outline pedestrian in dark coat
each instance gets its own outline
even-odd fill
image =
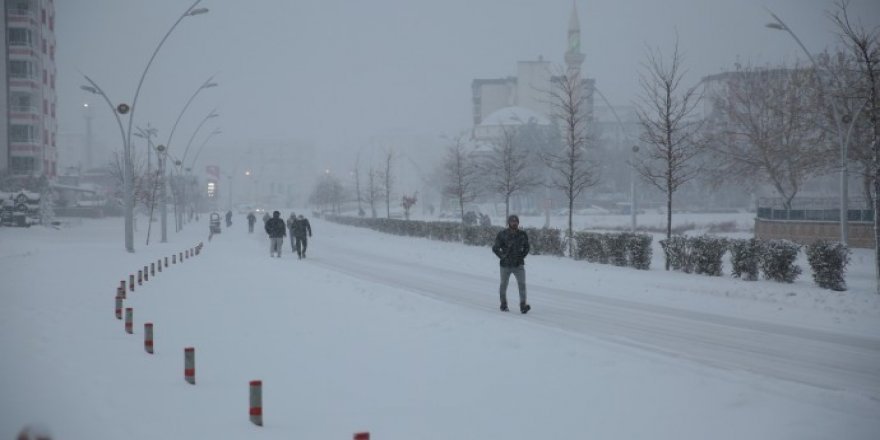
[[[306,250],[308,243],[307,236],[312,237],[312,230],[308,219],[306,219],[303,215],[299,215],[294,224],[292,232],[295,238],[296,243],[295,244],[297,254],[300,259],[306,258]]]
[[[276,256],[280,258],[282,249],[283,239],[286,235],[286,227],[283,219],[281,219],[279,211],[273,211],[273,217],[266,222],[265,229],[270,238],[270,256]]]
[[[292,252],[295,252],[294,227],[297,218],[295,213],[292,211],[289,217],[286,222],[286,225],[289,230],[291,240],[290,240]]]
[[[254,227],[256,221],[256,217],[254,213],[250,212],[247,217],[248,224],[249,228],[249,233],[253,233]]]
[[[524,261],[530,250],[527,233],[519,229],[519,220],[517,215],[509,215],[507,222],[508,228],[501,231],[497,234],[492,250],[500,258],[500,286],[499,291],[501,303],[500,307],[501,311],[508,311],[506,294],[508,282],[511,274],[515,276],[518,285],[521,313],[526,314],[531,308],[527,303],[526,290],[526,281]]]

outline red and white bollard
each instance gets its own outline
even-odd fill
[[[120,281],[120,285],[119,288],[121,288],[123,292],[126,290],[126,283],[124,279]]]
[[[142,270],[138,270],[137,279],[138,284],[139,286],[142,285],[143,281],[143,275]]]
[[[150,354],[154,354],[153,345],[153,323],[144,323],[145,336],[144,343],[145,351]]]
[[[168,261],[168,257],[164,257],[164,264],[165,268],[168,268],[169,264]]]
[[[185,347],[184,350],[184,377],[186,381],[191,384],[195,385],[195,351],[193,347]]]
[[[116,296],[120,296],[122,299],[126,299],[126,291],[124,286],[119,286],[121,287],[117,287],[117,289]]]
[[[172,264],[176,264],[177,260],[177,256],[178,255],[174,254],[172,256]]]
[[[370,433],[368,432],[358,432],[353,435],[353,440],[369,440],[370,438]]]
[[[134,274],[130,274],[129,281],[129,290],[132,292],[134,292],[135,288],[134,287],[135,282],[135,278]]]
[[[181,263],[182,263],[184,259],[184,255],[183,252],[179,252],[179,259]]]
[[[258,426],[263,426],[262,414],[263,416],[262,407],[262,382],[259,380],[250,381],[250,408],[249,413],[251,422]]]
[[[145,265],[143,271],[144,276],[144,280],[145,282],[149,280],[149,274],[148,267],[149,266]]]
[[[123,298],[119,293],[117,290],[117,294],[115,298],[115,315],[117,319],[122,319]]]
[[[125,329],[126,333],[131,334],[133,334],[133,308],[125,308]]]
[[[158,270],[158,272],[162,272],[162,260],[160,257],[157,262]]]
[[[151,276],[155,276],[155,263],[151,262],[150,265],[150,274]]]

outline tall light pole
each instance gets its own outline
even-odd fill
[[[836,100],[827,93],[821,73],[821,68],[812,55],[806,48],[797,36],[778,16],[768,10],[768,13],[772,16],[775,21],[766,25],[766,27],[787,32],[796,42],[807,56],[816,72],[817,80],[821,94],[830,100],[832,109],[832,113],[840,149],[840,242],[845,245],[848,243],[848,145],[849,138],[844,136],[843,124]],[[832,72],[825,72],[830,75]],[[851,123],[855,123],[854,119]]]
[[[133,181],[133,168],[131,160],[131,140],[134,117],[138,97],[146,75],[157,54],[169,36],[183,19],[187,17],[208,13],[208,8],[195,8],[203,0],[196,0],[177,20],[166,33],[153,52],[140,78],[130,106],[124,103],[114,107],[105,93],[88,76],[84,76],[91,86],[83,86],[82,89],[103,96],[112,109],[119,125],[123,140],[124,159],[123,170],[123,205],[125,220],[125,247],[128,252],[134,253],[133,225],[134,221],[133,210],[134,206]],[[123,129],[119,114],[129,113],[128,118],[128,127],[127,131]]]
[[[630,196],[631,202],[630,206],[631,216],[631,228],[633,233],[636,233],[637,223],[637,209],[636,182],[635,160],[639,150],[639,145],[632,145],[632,151],[633,161],[630,172],[631,174],[631,181]]]
[[[167,158],[167,150],[164,144],[156,146],[159,170],[158,172],[161,188],[160,192],[161,210],[161,243],[167,243],[167,194],[166,196],[167,183],[165,180],[165,173]]]
[[[216,108],[209,113],[209,114],[205,116],[194,131],[188,142],[183,154],[181,158],[182,161],[185,161],[189,150],[193,141],[200,130],[205,123],[210,119],[215,118],[219,116],[216,112]]]
[[[166,141],[166,153],[168,148],[170,148],[173,136],[180,121],[192,102],[201,91],[208,88],[216,87],[218,84],[213,81],[213,75],[201,84],[189,98],[178,115]],[[162,236],[166,238],[167,218],[167,207],[163,206],[161,211],[162,219],[161,223],[162,225]],[[165,184],[164,179],[166,177],[162,174],[163,184]]]
[[[84,103],[83,106],[86,123],[86,134],[85,157],[85,169],[88,170],[93,167],[93,141],[92,122],[94,115],[94,109],[88,103]]]
[[[210,139],[215,136],[222,133],[222,131],[218,129],[215,129],[207,136],[199,147],[194,157],[190,163],[190,167],[193,168],[201,152]]]

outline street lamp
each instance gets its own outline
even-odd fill
[[[133,123],[137,100],[146,75],[157,54],[169,36],[184,18],[209,12],[207,8],[195,8],[203,0],[197,0],[188,8],[183,13],[165,34],[153,52],[146,66],[143,71],[137,86],[130,106],[124,103],[114,108],[107,96],[94,81],[87,76],[83,75],[91,86],[81,86],[83,90],[103,96],[112,109],[119,125],[123,140],[124,163],[123,168],[123,198],[125,222],[125,247],[128,252],[134,253],[133,225],[134,221],[133,210],[133,165],[131,161],[131,140]],[[127,131],[122,128],[122,124],[119,114],[125,114],[129,112]]]
[[[631,185],[630,192],[631,202],[630,206],[631,216],[631,228],[633,233],[637,232],[636,231],[637,225],[637,207],[636,186],[636,182],[635,159],[639,151],[639,145],[632,145],[633,163],[631,167]]]
[[[189,140],[182,156],[181,160],[185,160],[188,153],[190,147],[197,134],[202,127],[208,120],[220,116],[216,112],[216,108],[203,118],[203,119],[199,124]]]
[[[210,139],[215,136],[222,133],[222,131],[218,129],[215,129],[208,135],[199,147],[193,159],[190,163],[190,167],[194,167],[195,164],[201,152]]]
[[[840,148],[840,242],[845,245],[848,243],[848,165],[847,161],[849,136],[844,137],[844,131],[842,127],[843,122],[835,99],[826,93],[819,65],[811,54],[792,30],[776,15],[768,10],[768,12],[772,17],[776,21],[766,24],[768,28],[787,32],[796,42],[807,56],[816,71],[817,81],[821,94],[828,97],[831,103],[833,118]],[[854,119],[851,124],[855,123]]]

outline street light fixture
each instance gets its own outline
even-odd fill
[[[119,125],[123,140],[124,159],[123,170],[123,180],[125,228],[125,250],[133,254],[134,250],[133,226],[134,222],[133,207],[133,165],[131,161],[131,142],[132,130],[137,100],[146,75],[161,48],[169,36],[184,18],[209,12],[207,8],[195,8],[203,0],[196,0],[191,6],[186,9],[166,33],[155,48],[144,69],[137,86],[130,106],[126,104],[121,104],[114,108],[111,102],[107,96],[94,81],[84,75],[90,86],[81,86],[82,90],[103,96],[112,109]],[[128,117],[128,127],[127,131],[122,128],[122,124],[119,118],[119,113],[123,114],[130,113]]]
[[[197,134],[205,123],[210,119],[218,117],[219,115],[214,108],[208,115],[207,114],[199,124],[188,142],[181,159],[185,161],[187,155],[192,143],[194,140]]]
[[[768,10],[768,13],[772,16],[775,21],[764,25],[768,28],[787,32],[796,42],[807,56],[816,72],[818,86],[822,95],[828,96],[831,103],[833,118],[840,148],[840,242],[845,245],[848,243],[848,150],[849,136],[844,137],[843,123],[836,100],[826,92],[823,80],[820,72],[822,69],[794,32],[776,15]],[[851,121],[850,129],[855,121]]]

